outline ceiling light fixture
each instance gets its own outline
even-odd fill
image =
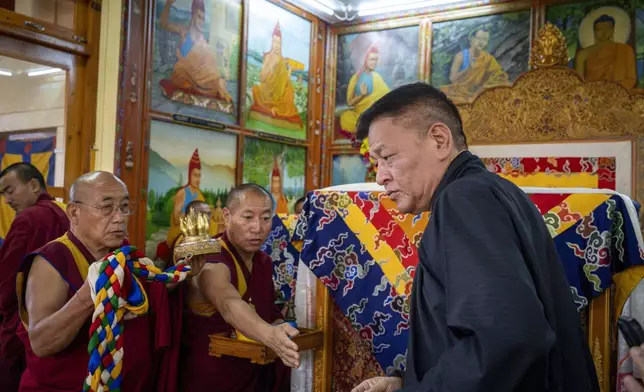
[[[58,68],[50,68],[46,69],[37,71],[30,72],[29,71],[28,76],[38,76],[50,74],[60,72],[62,72],[62,69]]]
[[[368,16],[387,13],[411,10],[414,9],[447,4],[461,1],[463,0],[424,0],[422,1],[413,1],[400,4],[394,4],[390,1],[383,1],[375,3],[371,3],[361,4],[358,8],[358,16]]]
[[[12,76],[12,73],[7,71],[0,70],[0,75],[7,76]]]

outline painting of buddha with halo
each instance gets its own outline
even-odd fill
[[[231,124],[236,122],[240,49],[239,45],[241,29],[241,0],[157,0],[155,17],[152,74],[152,90],[151,109],[170,114],[178,114]]]
[[[585,81],[608,81],[615,82],[627,89],[644,87],[642,79],[644,68],[641,60],[644,55],[644,47],[635,44],[642,27],[642,10],[637,9],[636,1],[595,1],[549,6],[546,13],[547,20],[561,29],[567,41],[569,58],[569,66],[574,69]]]
[[[246,109],[246,128],[296,139],[306,139],[308,100],[309,63],[311,40],[311,22],[298,16],[266,0],[251,0],[249,4]]]

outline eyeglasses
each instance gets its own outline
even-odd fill
[[[119,205],[115,204],[107,204],[98,206],[81,202],[82,201],[73,201],[72,203],[80,204],[88,206],[98,210],[101,212],[102,216],[106,217],[112,215],[118,208],[124,216],[133,215],[134,211],[134,206],[132,202],[125,202]]]

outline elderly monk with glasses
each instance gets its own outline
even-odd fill
[[[121,180],[107,172],[92,172],[79,177],[70,189],[70,203],[66,206],[71,228],[66,234],[44,246],[26,258],[21,267],[22,278],[18,279],[18,293],[21,304],[20,315],[23,322],[17,331],[26,346],[27,368],[21,380],[20,392],[80,391],[88,372],[89,327],[94,306],[87,277],[88,266],[116,249],[128,244],[126,230],[129,217],[133,211],[127,188]],[[147,314],[124,321],[123,345],[125,356],[123,361],[121,390],[129,392],[150,391],[156,389],[155,360],[159,349],[169,344],[170,325],[166,286],[162,283],[151,283],[140,280],[149,302],[149,310]]]

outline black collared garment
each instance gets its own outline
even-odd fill
[[[481,160],[465,150],[453,160],[432,199],[430,220],[422,239],[411,299],[410,337],[403,391],[438,392],[589,392],[600,391],[595,370],[568,283],[551,237],[539,211],[527,195],[514,184],[487,170]]]

